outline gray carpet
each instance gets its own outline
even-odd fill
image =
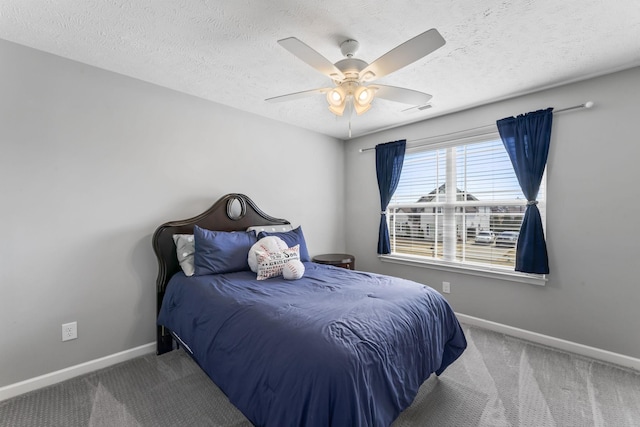
[[[440,378],[433,377],[425,382],[411,407],[404,411],[394,423],[392,427],[458,427],[473,426],[494,427],[509,426],[606,427],[640,426],[640,373],[544,347],[511,337],[478,328],[465,326],[469,346],[461,358],[446,370]],[[0,427],[35,426],[118,426],[202,426],[247,427],[251,425],[189,357],[183,351],[174,351],[161,356],[148,355],[40,390],[0,402]]]

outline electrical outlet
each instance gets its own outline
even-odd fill
[[[62,341],[66,341],[70,340],[77,339],[77,322],[72,322],[70,323],[62,324]]]
[[[450,282],[442,282],[442,287],[443,293],[450,293]]]

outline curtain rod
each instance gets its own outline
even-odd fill
[[[408,145],[410,143],[425,141],[432,139],[441,138],[447,136],[473,131],[496,126],[495,124],[489,124],[491,125],[486,125],[463,130],[444,134],[437,135],[429,137],[417,139],[415,140],[407,141]],[[594,101],[589,101],[582,104],[569,107],[561,109],[554,111],[554,114],[576,109],[586,108],[588,109],[594,106]],[[371,150],[375,150],[375,147],[371,147],[369,148],[364,148],[359,150],[360,153]],[[472,136],[478,136],[477,134]]]

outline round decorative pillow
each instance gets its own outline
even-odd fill
[[[304,265],[301,261],[297,260],[291,260],[286,263],[283,268],[283,275],[284,279],[289,280],[294,280],[299,279],[303,276],[305,269]]]
[[[248,256],[248,263],[252,272],[256,273],[258,269],[258,262],[256,252],[256,250],[270,253],[271,252],[279,252],[284,250],[288,248],[287,244],[280,238],[275,236],[267,236],[259,240],[253,245],[249,251]]]

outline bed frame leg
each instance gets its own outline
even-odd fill
[[[173,343],[172,336],[168,332],[163,326],[157,326],[157,349],[156,354],[159,355],[166,353],[173,350]]]

